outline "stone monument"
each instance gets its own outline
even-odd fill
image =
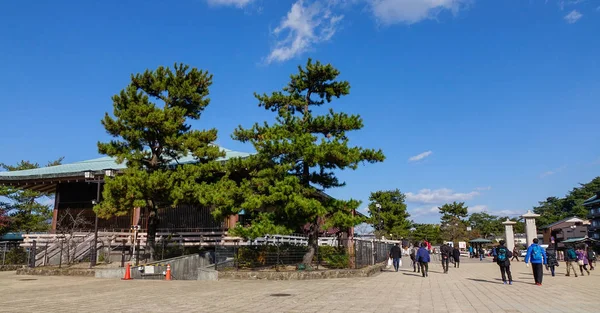
[[[526,241],[526,245],[528,246],[533,243],[533,239],[538,237],[537,236],[537,229],[535,219],[536,218],[540,216],[539,214],[536,214],[530,211],[529,209],[527,213],[522,215],[521,217],[524,218],[525,222]]]
[[[514,237],[514,233],[513,226],[517,223],[513,221],[510,221],[507,217],[507,220],[501,224],[505,225],[505,236],[506,246],[508,250],[512,252],[514,249],[514,244],[515,242]]]

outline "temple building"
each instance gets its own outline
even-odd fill
[[[589,236],[594,239],[600,240],[600,190],[598,193],[584,202],[583,205],[589,209],[589,213],[588,217],[590,218],[591,222],[589,229]]]
[[[73,215],[79,215],[88,221],[95,221],[95,214],[92,208],[95,202],[101,200],[104,177],[115,175],[120,171],[126,168],[125,164],[118,164],[113,157],[102,157],[95,159],[61,165],[27,170],[0,172],[0,185],[8,186],[54,194],[54,203],[51,232],[56,232],[62,217],[67,210]],[[223,221],[215,220],[208,208],[181,205],[175,208],[168,208],[159,210],[159,231],[187,231],[224,230],[235,225],[238,220],[238,216],[233,216]],[[138,208],[133,208],[128,215],[98,220],[98,230],[108,232],[127,232],[134,225],[139,225],[141,230],[145,230],[147,226],[146,212]],[[232,158],[249,156],[249,153],[239,152],[221,148],[225,155],[220,161],[226,161]],[[189,156],[178,160],[179,163],[188,163],[194,161],[193,157]],[[92,230],[94,226],[93,222],[84,225],[82,230]]]

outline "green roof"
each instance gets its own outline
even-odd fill
[[[107,169],[120,170],[126,168],[125,162],[121,164],[117,163],[115,158],[109,157],[103,157],[95,159],[87,160],[73,163],[27,170],[15,171],[10,171],[0,172],[0,184],[3,182],[29,180],[39,180],[66,177],[83,176],[83,172],[88,171],[100,172]],[[252,154],[248,153],[235,151],[223,148],[220,149],[227,155],[217,160],[224,161],[238,157],[247,157]],[[195,163],[195,158],[189,155],[171,163],[176,164]]]
[[[587,237],[572,238],[562,241],[563,244],[573,243],[586,242],[586,241],[593,242],[599,242],[598,240],[591,238]]]
[[[479,238],[471,240],[468,242],[473,243],[490,243],[493,241],[486,239],[482,238]]]
[[[594,195],[594,196],[586,200],[583,204],[584,206],[588,206],[593,204],[600,203],[600,197],[598,195]]]

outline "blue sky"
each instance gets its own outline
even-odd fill
[[[111,97],[127,85],[131,74],[180,61],[214,73],[210,105],[195,128],[219,128],[219,145],[235,150],[252,152],[252,147],[230,140],[230,133],[238,125],[273,119],[270,113],[258,108],[252,93],[277,91],[308,57],[335,65],[352,85],[351,94],[333,104],[336,109],[362,115],[366,128],[350,135],[353,144],[385,150],[386,162],[339,174],[349,186],[329,192],[336,197],[366,200],[371,191],[398,188],[406,194],[415,221],[437,222],[436,207],[445,202],[466,201],[473,212],[484,210],[493,213],[520,214],[548,196],[562,196],[576,185],[600,175],[600,148],[599,141],[600,100],[600,0],[553,1],[413,0],[277,0],[207,0],[149,1],[6,1],[0,4],[0,85],[3,93],[0,102],[0,162],[15,163],[22,159],[43,163],[64,155],[67,163],[98,157],[96,142],[109,139],[99,121],[107,111],[112,112]]]

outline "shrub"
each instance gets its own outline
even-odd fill
[[[27,260],[27,254],[25,250],[21,247],[17,247],[8,251],[5,256],[5,264],[12,265],[17,265],[26,264]]]
[[[319,255],[318,260],[320,261],[322,260],[328,268],[337,268],[335,269],[348,268],[350,265],[350,258],[345,247],[319,246]]]

